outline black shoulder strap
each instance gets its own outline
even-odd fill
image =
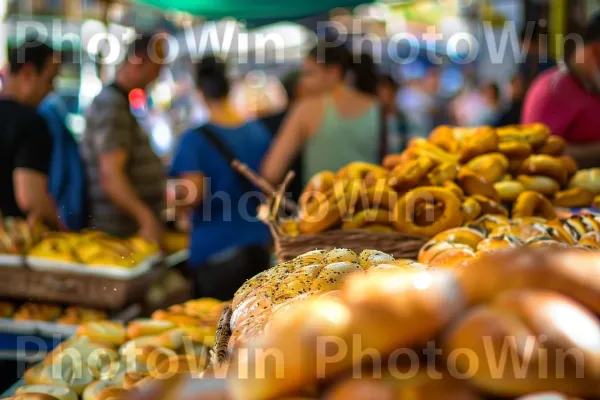
[[[254,185],[247,177],[240,173],[237,169],[233,167],[233,163],[237,160],[236,156],[233,153],[213,131],[208,127],[209,126],[204,125],[197,129],[197,132],[202,135],[210,142],[226,161],[240,179],[241,188],[246,192],[250,192],[254,190]]]

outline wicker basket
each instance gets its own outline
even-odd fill
[[[210,362],[211,366],[215,369],[228,361],[228,351],[229,341],[232,333],[230,326],[230,322],[232,314],[232,310],[231,306],[227,306],[223,311],[220,319],[218,325],[215,344],[211,352]]]
[[[389,254],[398,259],[406,258],[411,259],[416,259],[419,251],[428,239],[420,236],[397,233],[379,233],[362,230],[335,230],[312,234],[304,234],[296,236],[287,235],[282,231],[279,216],[284,206],[283,198],[286,186],[294,175],[290,174],[275,194],[263,208],[261,214],[263,222],[269,226],[274,238],[276,256],[280,262],[285,262],[305,253],[317,249],[330,250],[336,248],[348,248],[358,253],[364,250],[375,249]],[[286,210],[290,209],[289,202],[285,204]]]

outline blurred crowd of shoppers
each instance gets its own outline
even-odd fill
[[[493,82],[481,83],[469,78],[462,91],[452,99],[440,97],[441,71],[438,66],[427,67],[422,77],[403,82],[379,73],[370,56],[351,54],[345,47],[325,45],[322,41],[307,55],[300,70],[282,80],[288,96],[287,108],[251,122],[232,105],[226,63],[210,55],[196,62],[196,92],[208,110],[209,120],[183,133],[169,169],[153,152],[149,139],[130,109],[129,94],[133,89],[145,89],[157,79],[163,65],[150,55],[161,55],[166,51],[161,42],[144,35],[135,41],[112,83],[102,89],[87,112],[87,127],[80,145],[74,140],[65,123],[65,111],[52,86],[60,66],[55,51],[42,43],[30,41],[9,54],[10,67],[0,99],[0,209],[3,215],[27,218],[57,229],[77,230],[88,227],[121,236],[139,235],[162,246],[165,229],[164,214],[168,179],[179,180],[170,200],[177,205],[177,216],[190,221],[190,275],[195,284],[196,295],[229,299],[242,282],[269,266],[270,233],[256,214],[263,195],[245,175],[232,167],[232,160],[239,160],[274,185],[279,185],[288,170],[296,171],[297,178],[289,189],[295,200],[310,177],[323,170],[334,171],[353,161],[377,163],[387,154],[402,152],[414,137],[426,137],[436,125],[448,123],[464,126],[515,124],[521,122],[543,122],[569,143],[568,151],[584,167],[599,166],[600,138],[596,130],[600,106],[600,17],[593,17],[584,35],[585,44],[567,57],[565,65],[556,67],[535,37],[524,36],[523,47],[531,51],[505,88]]]

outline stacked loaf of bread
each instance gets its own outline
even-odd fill
[[[435,236],[422,247],[418,257],[419,262],[427,264],[435,268],[459,268],[488,253],[514,248],[564,248],[573,247],[585,250],[596,250],[600,248],[600,216],[591,214],[582,214],[563,219],[557,219],[549,221],[534,217],[518,218],[510,220],[504,216],[492,215],[484,216],[463,227],[451,229]]]
[[[488,127],[464,128],[441,127],[433,131],[429,139],[414,139],[404,153],[387,157],[381,166],[358,162],[350,164],[339,171],[323,171],[310,180],[301,198],[299,216],[282,224],[285,233],[292,235],[316,233],[334,229],[363,229],[375,232],[399,232],[431,237],[441,232],[467,223],[483,215],[500,215],[508,217],[511,209],[513,218],[538,216],[550,219],[557,217],[553,207],[588,207],[600,201],[600,170],[579,170],[573,159],[563,155],[566,146],[563,139],[552,135],[545,125],[536,124],[526,126],[512,126],[496,129]]]

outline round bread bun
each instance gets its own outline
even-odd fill
[[[509,225],[510,223],[509,219],[504,216],[498,215],[485,215],[473,222],[468,225],[469,228],[477,230],[485,234],[486,236],[497,227],[504,225]]]
[[[452,248],[439,253],[429,262],[430,268],[453,269],[458,269],[462,268],[472,261],[477,257],[475,251],[469,248]]]
[[[473,372],[471,382],[485,392],[498,396],[514,397],[542,391],[557,391],[577,396],[593,396],[595,391],[593,380],[597,376],[589,370],[585,370],[585,379],[578,379],[575,370],[582,371],[579,367],[572,364],[564,365],[564,377],[557,369],[557,350],[567,351],[574,348],[562,348],[566,344],[573,344],[572,338],[573,326],[565,328],[565,321],[556,321],[556,308],[566,307],[586,320],[586,326],[592,326],[595,334],[597,330],[597,321],[593,321],[589,315],[581,314],[582,309],[565,298],[551,294],[524,292],[515,294],[510,293],[497,304],[475,308],[447,332],[442,339],[442,352],[446,355],[459,350],[470,356],[457,358],[456,366],[459,373]],[[494,364],[489,360],[499,360],[503,351],[511,360],[503,364]],[[587,357],[595,361],[598,349],[594,351],[587,350]],[[541,312],[535,309],[542,306]],[[519,369],[523,364],[528,367]]]
[[[532,155],[525,160],[521,166],[520,171],[519,169],[520,174],[533,176],[535,175],[548,177],[554,179],[560,187],[566,184],[568,179],[568,174],[561,161],[561,160],[555,157],[547,155]]]
[[[501,251],[504,251],[521,247],[525,244],[517,237],[509,235],[501,235],[494,237],[490,237],[480,242],[477,248],[477,251],[483,253],[489,253]]]
[[[579,245],[586,246],[594,248],[600,248],[600,233],[598,232],[590,232],[581,237],[581,238],[578,243]]]
[[[480,242],[486,238],[480,231],[473,229],[465,227],[460,228],[456,228],[440,233],[430,240],[433,241],[444,241],[459,244],[463,244],[475,249]]]
[[[84,325],[80,326],[77,332],[77,336],[86,336],[93,340],[98,340],[102,342],[113,344],[115,346],[120,346],[126,341],[126,334],[125,327],[120,323],[109,321],[99,321],[97,322],[91,322]]]
[[[85,388],[82,395],[81,400],[97,400],[99,394],[106,389],[120,387],[110,380],[106,380],[104,381],[100,380],[92,383]]]
[[[478,259],[464,268],[459,276],[461,285],[471,304],[487,302],[506,291],[525,289],[551,290],[570,297],[582,304],[596,314],[600,316],[600,261],[594,252],[581,251],[580,249],[553,251],[529,249],[520,249],[514,252],[504,252],[485,256]]]
[[[439,241],[429,240],[420,250],[418,256],[418,262],[420,263],[429,265],[432,260],[439,254],[447,250],[453,249],[457,248],[470,249],[469,245],[452,243],[447,241]]]
[[[529,239],[526,243],[526,247],[533,248],[556,249],[565,249],[570,247],[568,244],[561,242],[555,240],[548,236],[539,236],[541,237],[536,237]]]
[[[516,180],[528,191],[533,191],[549,197],[553,196],[560,191],[560,185],[557,181],[552,178],[544,176],[539,176],[519,175]]]
[[[600,168],[590,169],[582,170],[578,171],[571,179],[569,183],[569,188],[577,188],[586,189],[590,191],[596,195],[600,194]]]
[[[17,395],[34,394],[44,395],[57,400],[78,400],[77,394],[65,387],[45,385],[29,385],[19,388],[16,392]]]
[[[140,319],[129,322],[127,329],[127,337],[130,339],[134,339],[139,337],[156,335],[161,334],[165,332],[175,328],[176,326],[175,324],[169,321],[158,321],[150,319]]]
[[[547,234],[543,227],[538,224],[532,224],[514,223],[514,222],[509,225],[505,226],[500,226],[496,228],[490,233],[490,237],[497,237],[505,235],[513,237],[516,237],[521,240],[524,241]]]

